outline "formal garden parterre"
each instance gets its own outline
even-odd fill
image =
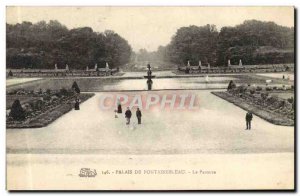
[[[286,85],[278,86],[268,86],[267,83],[265,87],[253,85],[244,85],[236,86],[234,82],[230,82],[228,86],[227,91],[217,92],[212,92],[213,94],[230,102],[240,107],[245,110],[249,111],[262,118],[274,124],[279,125],[290,126],[294,126],[294,115],[295,109],[294,90],[294,86],[284,86]]]
[[[82,102],[86,101],[88,99],[94,95],[93,93],[81,93],[76,83],[69,89],[63,88],[59,90],[49,90],[51,89],[44,90],[40,89],[36,91],[32,90],[19,89],[13,90],[7,92],[6,117],[6,124],[7,128],[35,128],[42,127],[46,126],[64,114],[70,111],[74,106],[75,100],[78,99]]]

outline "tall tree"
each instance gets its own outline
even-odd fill
[[[171,42],[165,47],[165,55],[164,59],[172,62],[176,64],[186,64],[189,59],[191,65],[197,65],[199,60],[204,64],[210,63],[211,65],[222,66],[227,66],[228,59],[230,59],[232,64],[238,64],[240,59],[242,60],[243,64],[261,64],[284,63],[294,63],[294,28],[285,27],[278,25],[273,22],[265,22],[254,20],[250,20],[234,27],[223,27],[219,33],[214,25],[208,25],[199,27],[195,26],[183,27],[177,30],[176,34],[172,38]]]
[[[244,64],[255,64],[278,63],[289,63],[293,62],[294,56],[294,28],[285,27],[278,25],[273,22],[265,22],[254,20],[249,20],[240,25],[233,27],[223,27],[219,34],[219,39],[217,49],[217,64],[222,66],[227,64],[229,58],[233,64],[238,64],[240,58],[243,60]]]
[[[215,25],[211,25],[207,24],[209,25],[199,27],[197,26],[181,27],[183,28],[178,29],[175,35],[172,39],[170,44],[168,46],[168,51],[170,60],[177,63],[186,64],[189,60],[192,65],[197,65],[200,59],[204,63],[215,64],[216,58],[216,47],[218,39],[218,33]]]

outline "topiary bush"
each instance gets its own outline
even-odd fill
[[[228,91],[232,90],[236,88],[236,83],[235,85],[234,81],[231,80],[228,85],[227,90]]]
[[[11,110],[9,116],[13,118],[13,120],[21,121],[25,119],[25,112],[21,105],[19,100],[15,100],[13,104],[12,105]]]
[[[72,88],[75,92],[79,94],[80,92],[80,90],[78,84],[77,85],[76,81],[74,81],[72,87]]]
[[[292,97],[290,98],[288,98],[287,101],[292,104],[294,103],[294,98]]]

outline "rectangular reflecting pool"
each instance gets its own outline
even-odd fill
[[[36,82],[26,83],[15,86],[8,87],[7,90],[11,90],[21,88],[30,90],[49,89],[53,89],[70,88],[75,80],[82,92],[112,91],[133,90],[147,90],[147,79],[137,79],[103,78],[47,78]],[[237,78],[229,77],[209,77],[208,79],[204,77],[195,77],[191,78],[161,78],[153,79],[153,83],[152,90],[175,89],[198,89],[221,88],[226,88],[230,80],[238,80]]]

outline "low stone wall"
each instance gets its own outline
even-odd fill
[[[202,67],[196,66],[192,66],[187,71],[187,67],[185,66],[178,67],[178,71],[188,74],[199,74],[204,73],[202,74],[209,73],[262,73],[279,72],[294,71],[294,64],[276,64],[272,65],[249,65],[239,66],[219,67],[211,67],[209,68],[201,66]]]
[[[69,71],[61,70],[57,71],[53,70],[40,70],[20,69],[13,69],[9,70],[10,69],[6,70],[6,75],[9,77],[95,77],[99,76],[100,77],[112,75],[114,75],[119,71],[116,69],[111,69],[113,70],[107,72],[102,70],[101,71],[97,71],[89,70],[91,71],[77,70],[73,70]]]

